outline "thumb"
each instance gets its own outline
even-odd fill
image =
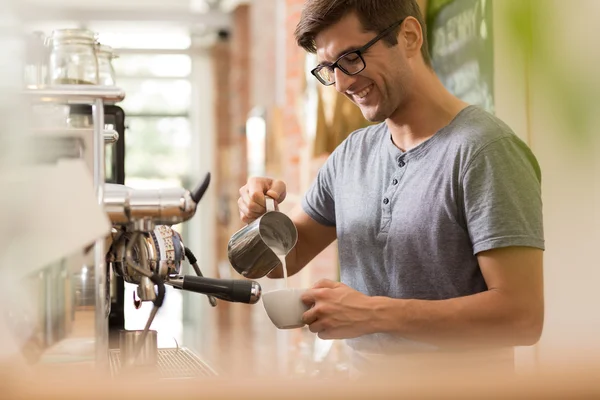
[[[287,194],[286,185],[283,181],[279,180],[273,180],[269,189],[265,194],[272,198],[278,203],[282,203],[285,199]]]

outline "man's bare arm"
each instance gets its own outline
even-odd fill
[[[373,304],[372,327],[373,332],[385,332],[394,333],[409,339],[445,346],[507,346],[530,345],[538,341],[542,330],[544,314],[543,275],[543,252],[538,249],[522,247],[510,247],[482,252],[477,256],[488,288],[485,292],[463,297],[436,301],[394,299],[382,297],[372,297]]]

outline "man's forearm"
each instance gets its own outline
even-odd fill
[[[534,344],[539,339],[543,323],[543,302],[534,302],[537,306],[532,306],[532,302],[527,299],[513,299],[509,294],[493,290],[474,295],[438,301],[393,299],[385,297],[373,297],[373,331],[396,334],[408,339],[425,342],[444,347],[514,346]]]

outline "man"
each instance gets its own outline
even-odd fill
[[[298,44],[310,52],[316,52],[319,63],[311,73],[323,84],[333,86],[355,103],[367,120],[381,123],[352,133],[328,159],[292,217],[299,233],[298,245],[286,258],[289,274],[296,273],[337,238],[342,282],[320,281],[302,298],[311,308],[303,316],[311,331],[324,339],[344,339],[359,355],[425,353],[455,349],[507,348],[537,343],[543,326],[543,289],[542,266],[543,239],[540,168],[530,150],[503,122],[479,108],[467,104],[450,94],[436,77],[429,58],[423,19],[415,0],[307,0],[295,34]],[[287,191],[284,181],[252,177],[240,191],[239,207],[242,220],[247,223],[265,212],[264,194],[283,202]],[[282,277],[280,268],[269,276]]]

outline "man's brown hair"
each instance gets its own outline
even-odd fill
[[[414,17],[421,25],[423,37],[423,44],[421,48],[421,53],[426,64],[431,67],[431,62],[428,49],[425,21],[416,0],[306,0],[298,25],[295,31],[295,38],[299,46],[311,53],[316,53],[315,37],[322,31],[338,22],[348,14],[354,12],[357,16],[365,30],[379,33],[398,21],[410,16]],[[397,36],[400,26],[391,34],[382,39],[390,46],[397,45]]]

